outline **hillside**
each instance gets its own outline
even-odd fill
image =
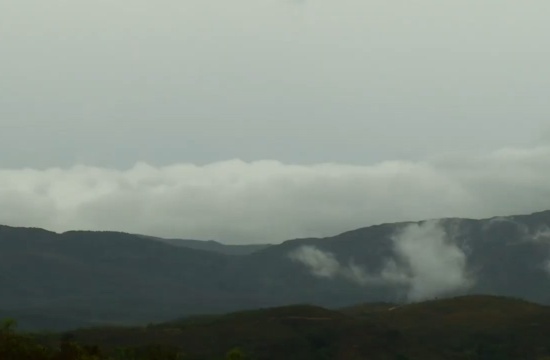
[[[390,307],[378,304],[355,306],[352,313],[349,309],[331,310],[309,305],[297,305],[240,312],[223,315],[202,316],[143,327],[98,327],[79,330],[60,335],[39,335],[34,341],[55,347],[61,339],[69,339],[106,357],[121,354],[119,349],[127,349],[125,354],[134,354],[134,357],[117,357],[117,359],[175,359],[175,353],[181,353],[181,359],[222,359],[233,348],[246,357],[235,357],[253,360],[290,359],[310,360],[325,359],[340,360],[371,359],[375,360],[438,359],[511,359],[542,360],[550,357],[547,335],[550,330],[550,308],[516,299],[488,296],[466,296]]]
[[[160,321],[206,313],[212,314],[249,309],[304,303],[330,308],[341,308],[360,303],[402,303],[471,294],[508,296],[546,304],[550,304],[550,211],[530,215],[503,217],[482,220],[456,219],[378,225],[355,230],[331,237],[290,240],[278,245],[267,246],[238,256],[211,249],[209,244],[200,249],[173,245],[171,241],[124,233],[75,231],[59,234],[40,229],[0,226],[0,309],[2,314],[16,314],[22,319],[21,326],[26,329],[67,329],[84,326],[137,324]]]

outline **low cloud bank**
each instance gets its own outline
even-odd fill
[[[466,255],[456,244],[452,242],[437,221],[431,221],[421,224],[413,224],[406,227],[392,237],[394,257],[388,260],[378,274],[369,274],[361,266],[356,264],[351,259],[348,265],[339,262],[334,255],[328,252],[324,252],[313,246],[303,246],[289,254],[290,258],[305,265],[314,276],[327,278],[342,277],[363,286],[387,284],[402,287],[406,290],[408,301],[415,301],[424,300],[448,293],[463,290],[473,285],[473,279],[468,275]]]
[[[420,162],[394,161],[365,166],[341,164],[292,165],[274,161],[245,162],[234,160],[204,165],[183,164],[161,167],[140,163],[128,170],[120,170],[82,166],[63,169],[0,169],[0,223],[15,226],[35,226],[57,231],[74,229],[117,230],[156,236],[219,240],[229,243],[255,243],[276,242],[298,237],[326,236],[377,223],[447,217],[483,217],[533,212],[550,208],[550,146],[527,149],[507,149],[476,157],[441,157]]]

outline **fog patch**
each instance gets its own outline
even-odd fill
[[[302,246],[289,254],[290,258],[303,264],[313,276],[329,278],[339,277],[363,286],[384,285],[400,287],[406,290],[408,301],[418,301],[428,299],[449,293],[462,291],[472,286],[474,282],[467,269],[467,258],[463,250],[450,240],[445,231],[438,221],[429,221],[419,224],[409,225],[397,232],[392,238],[394,257],[386,261],[381,271],[375,274],[368,273],[363,267],[351,260],[347,264],[343,264],[337,260],[334,254],[323,251],[313,246]]]
[[[420,224],[413,224],[406,227],[398,233],[392,239],[396,256],[398,260],[397,263],[389,262],[382,273],[383,277],[390,279],[406,279],[409,287],[408,299],[412,301],[424,299],[456,291],[464,290],[472,285],[472,281],[469,277],[467,271],[467,259],[465,253],[455,243],[451,242],[445,231],[438,221],[430,221]]]
[[[329,252],[324,252],[313,246],[303,246],[288,255],[290,258],[305,265],[314,276],[328,278],[332,278],[342,271],[342,267],[333,254]]]
[[[550,227],[546,226],[541,226],[534,231],[531,236],[531,239],[536,242],[541,242],[550,244]]]

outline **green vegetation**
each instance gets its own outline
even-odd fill
[[[235,360],[304,359],[321,360],[325,359],[348,360],[370,359],[375,360],[438,360],[442,359],[495,360],[550,360],[550,308],[514,299],[485,296],[471,296],[399,306],[380,304],[357,306],[339,311],[304,305],[250,311],[217,316],[201,317],[142,327],[102,327],[85,329],[63,334],[31,334],[17,332],[15,320],[7,319],[0,325],[0,360]]]

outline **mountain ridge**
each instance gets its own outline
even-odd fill
[[[5,312],[23,313],[50,318],[69,319],[82,325],[102,323],[134,324],[206,313],[218,313],[270,306],[305,303],[332,308],[343,307],[365,302],[403,302],[476,293],[517,297],[545,304],[550,302],[550,211],[544,211],[526,215],[480,219],[453,218],[377,225],[360,228],[329,237],[295,239],[236,255],[211,250],[177,246],[145,236],[119,232],[68,231],[60,234],[37,228],[0,227],[0,308]]]

